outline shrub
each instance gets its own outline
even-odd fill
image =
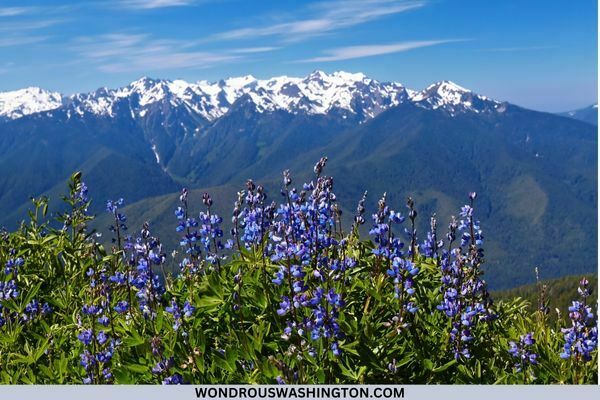
[[[569,321],[548,322],[544,310],[527,311],[527,303],[518,299],[494,303],[483,278],[483,232],[475,213],[476,193],[469,194],[469,201],[450,222],[446,235],[438,234],[435,215],[425,240],[419,244],[415,224],[417,209],[409,197],[403,211],[390,208],[384,194],[371,218],[370,241],[359,238],[360,225],[366,224],[365,195],[360,199],[351,229],[344,231],[331,177],[324,176],[325,158],[316,163],[314,180],[294,189],[289,171],[284,172],[280,202],[270,201],[264,189],[249,179],[234,205],[229,234],[224,232],[222,217],[214,213],[209,193],[201,199],[205,211],[194,217],[189,211],[188,191],[183,189],[174,219],[182,248],[170,256],[147,222],[134,234],[129,234],[122,200],[107,202],[107,209],[113,219],[111,248],[99,244],[97,234],[89,229],[88,190],[79,172],[71,176],[69,195],[64,198],[68,210],[58,215],[59,227],[47,221],[47,199],[34,199],[34,211],[15,233],[3,232],[0,241],[0,262],[6,267],[0,285],[0,379],[5,383],[339,383],[597,383],[597,323],[589,303],[590,285],[582,281],[581,300],[570,307]],[[165,266],[173,256],[179,265],[179,274],[166,273]]]

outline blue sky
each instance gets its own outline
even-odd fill
[[[194,81],[201,79],[216,80],[226,77],[251,74],[259,78],[281,75],[303,76],[314,70],[362,72],[380,81],[396,81],[414,89],[422,89],[432,82],[447,79],[490,97],[545,111],[564,111],[595,103],[597,98],[597,2],[593,0],[328,0],[306,1],[232,0],[109,0],[102,1],[0,0],[0,91],[36,86],[68,93],[90,91],[102,86],[119,87],[143,76]]]

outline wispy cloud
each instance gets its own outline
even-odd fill
[[[98,70],[111,73],[126,72],[144,72],[150,70],[161,70],[188,69],[192,68],[197,69],[207,68],[227,62],[234,62],[241,58],[232,55],[203,52],[163,52],[161,53],[154,53],[136,56],[126,61],[103,64],[98,67]]]
[[[236,29],[215,34],[210,37],[211,40],[232,40],[253,39],[263,37],[275,37],[285,42],[301,41],[308,38],[330,33],[346,28],[372,21],[388,15],[397,14],[425,6],[425,1],[387,0],[359,0],[337,1],[321,2],[309,7],[302,12],[306,17],[286,20],[272,24]]]
[[[193,4],[195,2],[192,0],[120,0],[119,2],[122,7],[133,9],[153,9],[170,7],[174,7],[185,6]]]
[[[0,74],[5,74],[11,71],[15,65],[15,63],[13,62],[7,62],[0,65]]]
[[[493,52],[514,52],[525,51],[538,50],[551,49],[556,47],[554,46],[524,46],[520,47],[504,47],[496,48],[480,49],[480,51]]]
[[[238,48],[229,50],[231,53],[244,54],[260,53],[274,51],[279,49],[279,47],[265,46],[263,47],[258,47]]]
[[[300,63],[317,62],[328,62],[353,59],[388,54],[402,52],[420,48],[458,41],[462,40],[451,39],[449,40],[410,41],[391,44],[380,44],[342,47],[331,49],[325,51],[326,55],[295,61]]]
[[[54,26],[65,22],[65,19],[48,19],[46,20],[29,21],[7,22],[3,22],[0,26],[0,32],[4,32],[11,31],[16,33],[20,33],[24,31],[38,30]]]
[[[139,72],[146,73],[147,71],[194,68],[198,69],[207,68],[229,62],[238,62],[250,54],[271,51],[277,49],[273,47],[259,47],[239,48],[226,51],[207,51],[195,49],[189,49],[189,42],[181,40],[157,40],[146,34],[129,34],[116,33],[90,37],[85,37],[77,39],[72,47],[82,58],[93,61],[99,71],[112,73],[125,72]]]
[[[47,37],[41,36],[32,36],[30,37],[0,37],[0,47],[4,47],[17,46],[29,44],[38,43],[43,41],[47,39]]]
[[[28,13],[36,8],[32,7],[0,7],[0,17],[9,17],[16,16]]]
[[[93,59],[105,59],[111,57],[125,56],[137,53],[148,37],[146,34],[124,34],[117,33],[113,34],[106,34],[89,37],[82,37],[75,39],[72,49],[78,53],[83,57]]]

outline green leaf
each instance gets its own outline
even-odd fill
[[[433,369],[432,372],[437,373],[438,373],[442,372],[446,370],[450,367],[457,363],[456,359],[452,359],[452,360],[441,366]]]
[[[136,373],[143,374],[149,371],[148,367],[147,365],[135,364],[128,364],[124,366],[124,367],[129,370]]]
[[[217,308],[224,303],[223,299],[218,297],[212,297],[206,296],[208,297],[203,297],[197,302],[197,306],[198,308],[209,309],[215,309]]]
[[[136,383],[135,381],[129,373],[123,368],[114,368],[113,372],[115,379],[115,383],[122,384],[132,384]],[[145,371],[141,371],[142,373],[147,371],[143,370]]]
[[[425,368],[425,369],[430,371],[433,370],[434,366],[434,362],[429,359],[425,359],[423,360],[423,364]]]
[[[324,384],[326,381],[325,370],[324,372],[323,368],[318,368],[316,372],[317,383]]]

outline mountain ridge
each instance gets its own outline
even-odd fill
[[[429,214],[437,211],[442,228],[463,204],[468,191],[478,191],[478,214],[490,240],[486,245],[490,282],[496,288],[527,283],[533,266],[543,266],[550,277],[586,272],[598,263],[595,259],[597,200],[597,129],[588,123],[491,100],[444,80],[416,93],[400,86],[388,90],[360,74],[347,77],[354,91],[351,97],[344,79],[317,72],[298,81],[296,86],[275,77],[270,89],[249,76],[214,83],[212,98],[224,102],[226,109],[199,109],[224,113],[217,119],[206,118],[182,99],[203,100],[184,84],[145,78],[118,93],[105,88],[66,100],[67,106],[0,122],[0,226],[13,227],[27,214],[29,196],[47,195],[54,200],[50,209],[61,210],[60,200],[64,183],[73,171],[82,171],[95,202],[89,211],[102,215],[105,200],[123,197],[136,211],[131,213],[158,223],[156,231],[166,244],[174,236],[170,223],[180,187],[188,187],[191,194],[215,189],[225,202],[219,212],[225,217],[230,212],[231,198],[249,177],[266,186],[270,194],[279,195],[282,170],[291,169],[295,184],[311,180],[312,163],[324,155],[330,157],[326,172],[336,178],[336,190],[346,217],[351,217],[356,203],[367,189],[369,210],[373,210],[379,195],[387,191],[390,204],[400,211],[408,195],[414,198],[419,208],[419,232],[425,232]],[[282,103],[298,107],[298,113],[283,107],[257,107],[259,93],[264,101],[283,92]],[[326,103],[307,97],[310,93],[326,96],[342,87],[346,89]],[[391,93],[406,99],[393,106]],[[76,112],[87,100],[91,111]],[[131,228],[146,222],[132,217]],[[291,94],[297,101],[289,104]]]
[[[132,112],[143,118],[147,105],[167,100],[174,105],[185,105],[208,121],[213,122],[223,116],[239,98],[247,94],[260,112],[282,110],[293,113],[326,114],[335,110],[347,113],[346,118],[354,116],[361,121],[371,119],[386,109],[405,102],[413,102],[421,107],[434,109],[439,108],[446,109],[451,113],[472,111],[477,112],[499,109],[502,103],[474,93],[450,81],[436,82],[421,91],[412,90],[397,82],[380,82],[363,74],[338,71],[329,74],[317,70],[303,78],[283,76],[260,80],[251,76],[233,77],[214,82],[202,80],[190,83],[180,79],[172,80],[143,77],[125,86],[115,89],[102,88],[86,93],[78,93],[67,96],[37,88],[26,90],[0,93],[0,117],[14,119],[40,112],[47,112],[63,108],[70,110],[70,115],[89,113],[113,116],[115,103],[128,101]],[[2,97],[12,100],[2,103]]]
[[[586,107],[566,112],[558,113],[558,115],[578,120],[589,123],[593,125],[598,125],[598,103]]]

